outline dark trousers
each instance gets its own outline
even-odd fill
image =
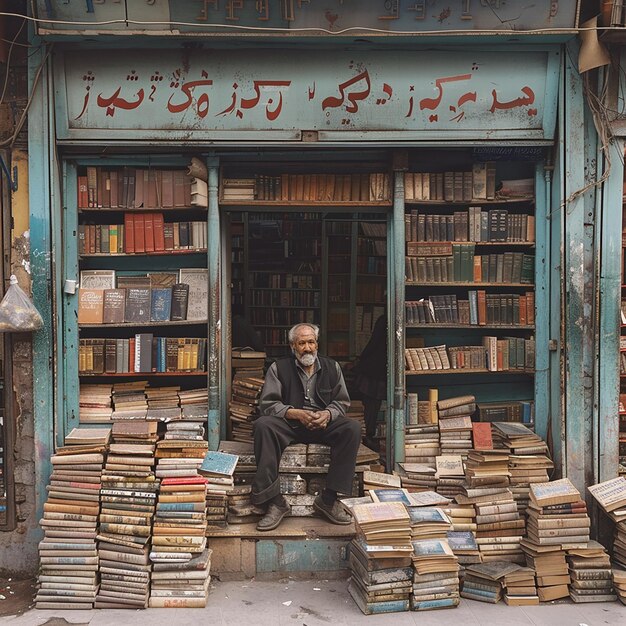
[[[254,422],[254,447],[257,466],[257,470],[252,486],[252,501],[256,504],[261,504],[280,494],[279,471],[280,459],[285,448],[292,443],[316,443],[329,445],[331,449],[331,458],[326,483],[326,488],[345,494],[351,494],[358,449],[360,444],[361,428],[358,421],[344,417],[335,417],[325,429],[310,431],[301,425],[293,428],[283,419],[273,416],[262,416]]]
[[[375,437],[378,416],[382,402],[382,400],[364,394],[362,400],[364,407],[364,416],[366,428],[366,436],[371,438]]]

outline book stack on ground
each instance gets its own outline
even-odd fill
[[[183,390],[178,393],[181,410],[181,416],[183,420],[189,419],[194,420],[201,420],[206,421],[208,418],[208,387],[188,390]]]
[[[529,501],[530,483],[544,483],[549,481],[547,470],[554,468],[553,463],[550,459],[546,443],[537,435],[523,424],[511,422],[495,422],[493,426],[494,439],[497,448],[506,448],[509,453],[510,488],[520,512],[525,514]]]
[[[566,557],[571,581],[570,588],[570,598],[576,603],[613,601],[618,598],[614,591],[610,558],[604,547],[596,541],[590,541],[585,548],[576,548],[568,549]]]
[[[459,568],[458,561],[445,537],[415,540],[411,542],[413,549],[412,559],[414,571],[411,599],[411,609],[416,611],[457,607],[459,602]]]
[[[448,543],[454,554],[457,558],[459,565],[459,577],[462,583],[466,567],[470,565],[482,563],[482,561],[478,545],[473,531],[460,531],[448,530],[447,535]]]
[[[452,525],[451,530],[456,531],[470,531],[475,534],[477,528],[476,523],[476,510],[474,506],[470,504],[464,504],[462,505],[455,502],[451,502],[446,505],[442,505],[442,509],[450,520]]]
[[[465,473],[463,459],[462,455],[452,454],[443,454],[436,457],[435,461],[436,467],[437,489],[438,493],[452,499],[457,495],[463,492],[463,487],[465,483]]]
[[[315,498],[315,494],[308,493],[307,486],[307,480],[300,475],[293,473],[281,473],[279,476],[280,490],[290,507],[290,511],[289,515],[295,517],[310,517],[314,515],[313,502]],[[324,479],[319,476],[320,486],[319,492],[323,489]]]
[[[232,396],[229,405],[231,429],[231,436],[235,441],[252,442],[253,438],[252,430],[254,422],[259,415],[259,399],[264,381],[261,369],[261,375],[254,376],[250,375],[236,374],[232,384]]]
[[[411,492],[420,492],[434,490],[437,488],[437,479],[435,467],[422,463],[404,462],[406,463],[399,463],[399,475],[401,479],[402,487]]]
[[[206,606],[210,581],[208,561],[203,555],[208,555],[206,533],[207,524],[206,515],[206,478],[199,476],[164,478],[161,482],[153,526],[152,549],[149,556],[153,566],[157,564],[164,566],[158,572],[153,571],[149,602],[149,607],[178,608],[193,608]],[[207,563],[205,567],[198,568],[197,562]]]
[[[588,487],[589,491],[602,508],[615,523],[615,528],[612,555],[613,561],[621,567],[626,569],[626,478],[621,476],[610,480]]]
[[[495,561],[490,563],[473,565],[466,567],[465,577],[461,594],[462,597],[470,599],[494,604],[500,601],[503,597],[504,583],[505,576],[517,571],[521,569],[519,565],[502,561]]]
[[[535,577],[535,572],[532,568],[526,567],[522,567],[504,575],[504,589],[505,591],[504,600],[507,605],[517,606],[528,605],[535,605],[539,604],[539,598],[537,591]]]
[[[569,571],[565,556],[565,551],[559,546],[552,545],[544,546],[538,545],[527,539],[521,539],[521,546],[526,558],[526,564],[535,571],[537,590],[540,601],[544,602],[567,597],[569,593],[568,587],[570,580]]]
[[[148,406],[145,393],[147,385],[147,381],[131,381],[133,382],[114,383],[112,395],[114,409],[112,415],[112,420],[133,420],[146,419]]]
[[[471,415],[476,411],[475,396],[467,395],[437,401],[437,405],[441,447],[441,453],[461,455],[465,461],[469,451],[472,447],[472,428]]]
[[[158,487],[153,468],[157,423],[145,421],[124,421],[113,423],[112,432],[113,440],[103,473],[98,551],[100,562],[101,584],[95,604],[95,608],[145,608],[148,602],[151,566],[149,560],[150,538]]]
[[[170,387],[147,387],[145,392],[147,403],[147,419],[163,421],[168,420],[179,420],[181,416],[181,410],[179,404],[179,396],[180,386],[172,386]]]
[[[375,502],[356,505],[351,510],[356,523],[357,538],[353,543],[366,572],[371,571],[375,568],[380,568],[379,561],[385,565],[384,569],[389,569],[391,563],[398,559],[407,566],[412,550],[410,541],[411,533],[409,513],[401,502]],[[361,575],[360,569],[352,568],[353,575],[347,589],[364,614],[403,611],[408,610],[411,587],[410,577],[404,575],[400,581],[393,583],[393,578],[382,583],[372,582],[371,576]]]
[[[110,422],[112,415],[112,386],[109,384],[81,384],[79,394],[79,421],[81,424]]]
[[[441,509],[437,507],[427,507],[408,505],[407,508],[410,517],[411,533],[411,538],[417,540],[417,539],[446,538],[451,525],[449,519]]]
[[[213,451],[207,451],[198,472],[207,479],[206,501],[207,507],[207,517],[208,527],[221,528],[227,526],[228,496],[234,486],[233,476],[238,460],[238,455]]]
[[[262,515],[262,511],[253,504],[251,498],[251,485],[247,484],[241,484],[233,487],[228,495],[228,513],[227,520],[228,524],[235,524],[254,523],[258,522]]]
[[[615,593],[622,604],[626,604],[626,569],[618,568],[613,566],[612,573],[612,579]]]
[[[530,484],[530,502],[527,512],[527,535],[529,540],[539,545],[558,545],[565,549],[585,547],[589,541],[590,527],[590,519],[587,513],[586,503],[582,500],[579,492],[574,486],[569,479],[565,478],[554,482],[534,484]]]
[[[363,489],[366,496],[368,491],[378,489],[390,489],[401,488],[401,479],[399,476],[378,472],[365,470],[363,473]]]
[[[408,610],[408,594],[406,590],[410,589],[413,573],[410,556],[406,555],[393,556],[382,558],[372,558],[368,550],[368,545],[361,539],[353,539],[349,545],[349,566],[351,573],[349,588],[354,588],[350,592],[360,609],[366,614],[402,611]],[[368,598],[374,599],[368,602]]]
[[[66,438],[65,443],[51,459],[53,469],[48,488],[48,496],[40,524],[45,536],[38,546],[40,559],[39,586],[35,600],[37,609],[74,609],[93,608],[98,588],[98,559],[96,544],[101,478],[105,451],[110,435],[110,428],[74,428]]]
[[[167,421],[163,439],[157,441],[156,454],[157,461],[156,476],[160,478],[198,476],[198,470],[208,449],[208,443],[204,437],[204,425],[200,422],[188,420]]]
[[[457,503],[465,505],[472,503],[476,511],[476,535],[483,562],[495,561],[504,559],[517,563],[523,563],[524,559],[520,546],[520,540],[524,534],[524,521],[520,517],[510,491],[504,484],[495,486],[473,487],[468,486],[464,488],[464,493],[456,496]]]
[[[424,464],[434,467],[436,456],[440,454],[440,448],[439,429],[437,424],[420,424],[416,425],[405,426],[405,462],[410,463]]]

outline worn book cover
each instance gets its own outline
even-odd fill
[[[125,319],[125,301],[126,295],[124,289],[106,289],[104,292],[103,319],[103,323],[108,324],[116,324],[123,323]]]
[[[237,463],[239,457],[237,455],[221,452],[210,451],[206,453],[198,472],[203,475],[232,476],[235,470]]]
[[[100,324],[103,322],[104,300],[104,290],[100,289],[91,289],[79,288],[78,313],[78,324]]]

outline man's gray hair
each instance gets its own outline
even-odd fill
[[[290,344],[294,343],[298,329],[302,327],[306,327],[312,329],[314,333],[316,342],[319,337],[320,328],[316,324],[308,323],[300,323],[295,325],[289,330],[288,335],[288,339]]]

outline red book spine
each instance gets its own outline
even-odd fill
[[[143,213],[144,223],[145,247],[145,252],[155,252],[154,222],[154,213]]]
[[[164,223],[164,217],[162,213],[155,213],[153,217],[154,225],[154,247],[155,251],[165,251]]]
[[[134,215],[134,251],[137,253],[143,253],[146,251],[145,242],[145,238],[144,213],[139,213]]]
[[[207,481],[206,477],[197,476],[193,477],[175,477],[165,478],[161,480],[161,485],[169,485],[192,484],[205,484]]]

